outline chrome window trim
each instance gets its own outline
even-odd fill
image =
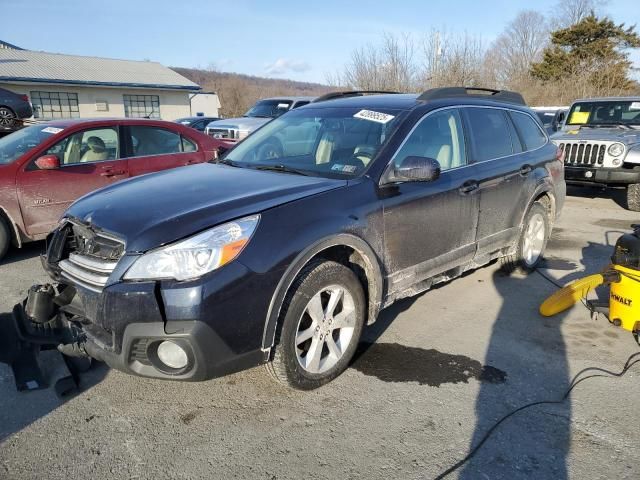
[[[462,104],[460,105],[452,105],[438,108],[428,112],[420,118],[405,137],[403,141],[396,150],[385,168],[381,177],[382,179],[400,151],[416,129],[425,119],[431,115],[445,110],[469,108],[485,108],[520,113],[527,115],[534,120],[534,123],[540,128],[537,122],[529,112],[524,112],[520,110],[507,107]],[[550,142],[548,135],[543,131],[546,139],[545,143],[536,149],[519,152],[508,155],[480,161],[474,161],[462,166],[444,170],[442,174],[451,171],[472,166],[477,164],[496,161],[522,154],[537,151],[547,146]],[[469,133],[463,124],[463,135],[466,139]],[[468,151],[465,144],[465,153]]]

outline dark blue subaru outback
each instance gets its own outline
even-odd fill
[[[163,379],[202,380],[265,363],[276,378],[295,388],[313,389],[335,378],[349,365],[364,325],[374,322],[380,310],[401,298],[415,294],[500,257],[507,268],[533,269],[542,257],[553,224],[564,202],[565,186],[561,156],[519,94],[513,92],[445,87],[417,95],[352,92],[330,94],[271,121],[227,153],[219,162],[145,175],[92,193],[77,201],[66,213],[51,238],[44,264],[55,284],[33,286],[27,300],[13,311],[23,338],[47,337],[64,354],[92,357],[124,372]]]

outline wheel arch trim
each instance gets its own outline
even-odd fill
[[[383,291],[383,277],[379,259],[370,246],[361,238],[351,234],[339,234],[323,238],[300,252],[287,268],[281,278],[271,299],[266,318],[263,335],[262,346],[263,351],[268,351],[273,347],[278,319],[280,315],[283,302],[286,295],[297,276],[307,263],[319,253],[330,248],[343,246],[354,249],[362,258],[366,264],[365,269],[367,276],[369,294],[368,323],[373,323],[381,307]]]

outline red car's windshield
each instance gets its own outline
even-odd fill
[[[22,155],[31,149],[39,145],[47,139],[61,131],[61,128],[53,127],[49,127],[45,125],[36,125],[24,128],[6,136],[0,139],[0,165],[12,163]]]

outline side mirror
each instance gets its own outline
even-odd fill
[[[394,166],[389,179],[390,182],[426,182],[435,180],[440,177],[441,167],[438,161],[432,158],[416,156],[408,156],[398,165]]]
[[[42,170],[52,170],[60,168],[60,162],[59,158],[55,155],[45,155],[38,158],[35,163],[38,168]]]

